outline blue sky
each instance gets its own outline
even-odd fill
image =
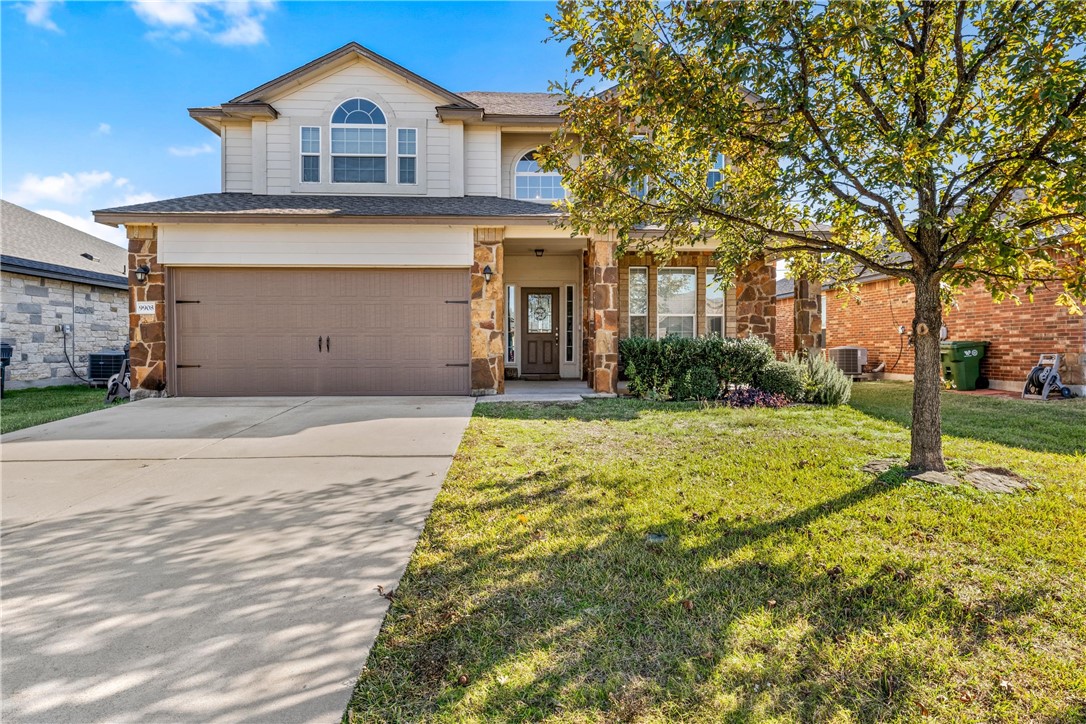
[[[544,18],[554,3],[518,2],[274,2],[270,0],[196,0],[189,2],[22,2],[0,1],[0,118],[2,130],[2,197],[120,244],[124,232],[92,223],[91,209],[220,190],[219,139],[187,116],[186,108],[223,102],[353,40],[453,91],[480,90],[537,91],[565,76],[568,61],[561,46],[541,42],[550,34]]]

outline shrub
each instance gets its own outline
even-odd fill
[[[620,358],[623,364],[623,372],[632,394],[653,399],[667,399],[672,392],[677,397],[693,396],[698,398],[708,390],[711,377],[704,371],[693,374],[695,368],[705,368],[715,376],[718,388],[752,384],[755,378],[774,358],[772,348],[763,340],[756,338],[684,338],[672,336],[659,340],[640,337],[627,338],[620,342]],[[685,385],[687,373],[691,373],[691,384],[696,376],[701,383],[696,393]]]
[[[824,355],[816,354],[804,359],[798,355],[793,355],[787,360],[788,364],[806,367],[806,387],[805,400],[811,403],[837,406],[847,403],[851,396],[852,380]]]
[[[807,371],[805,365],[798,365],[787,362],[773,361],[758,373],[754,382],[756,387],[766,392],[781,394],[795,402],[803,402],[806,398]]]
[[[724,403],[730,407],[744,408],[755,407],[761,407],[777,409],[789,405],[789,399],[782,394],[769,392],[752,387],[743,387],[728,392],[723,399]]]
[[[675,390],[675,399],[680,400],[714,400],[720,395],[720,382],[718,376],[711,368],[704,366],[696,366],[685,372],[677,384]]]

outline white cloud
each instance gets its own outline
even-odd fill
[[[59,33],[63,32],[51,18],[51,13],[54,7],[62,2],[62,0],[57,1],[51,0],[34,0],[31,2],[23,3],[16,6],[23,12],[27,24],[54,32]]]
[[[172,155],[178,157],[190,157],[214,152],[214,148],[209,144],[205,143],[198,146],[173,146],[168,148],[168,152]]]
[[[183,41],[195,37],[201,37],[222,45],[233,46],[255,45],[265,42],[264,20],[275,4],[275,0],[131,0],[130,4],[138,17],[154,29],[148,37]]]
[[[128,247],[124,229],[111,227],[96,223],[91,216],[80,216],[67,213],[63,211],[51,209],[35,209],[35,212],[42,215],[104,240],[122,247]]]
[[[147,203],[158,200],[158,196],[149,192],[140,192],[138,193],[130,193],[125,195],[120,203],[116,204],[119,206],[123,206]]]
[[[100,122],[97,128],[97,133],[100,135],[108,135],[111,133],[112,129],[110,124],[104,122]]]
[[[36,174],[25,174],[14,193],[8,195],[8,200],[15,204],[24,204],[47,200],[67,205],[79,203],[89,192],[113,181],[113,175],[106,171],[91,171],[72,174],[66,172],[58,175],[41,177]]]

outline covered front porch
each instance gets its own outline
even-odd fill
[[[475,227],[473,264],[471,271],[471,386],[473,396],[502,395],[508,381],[559,381],[598,394],[614,394],[618,391],[619,339],[635,333],[656,336],[672,333],[675,325],[691,335],[764,336],[772,345],[775,328],[775,273],[773,264],[760,259],[747,266],[725,290],[716,285],[710,248],[688,249],[662,265],[650,256],[618,256],[615,236],[571,237],[566,230],[540,225]],[[631,269],[644,287],[632,292]]]

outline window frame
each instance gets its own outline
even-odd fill
[[[557,172],[540,170],[536,171],[520,171],[520,164],[526,160],[528,156],[533,156],[538,153],[538,149],[531,149],[519,155],[513,165],[512,195],[514,199],[538,203],[553,203],[557,201],[562,201],[568,198],[568,194],[562,182],[562,175]],[[521,197],[518,180],[522,178],[558,178],[558,187],[561,191],[561,196],[553,197]],[[538,162],[533,157],[530,161],[535,162],[538,168]]]
[[[575,297],[573,285],[566,285],[565,288],[565,341],[564,362],[570,363],[575,361]]]
[[[418,179],[419,172],[418,161],[418,155],[419,133],[417,127],[398,127],[396,130],[396,181],[397,185],[417,186],[419,182]],[[414,181],[408,182],[402,181],[401,172],[400,160],[405,158],[411,158],[414,162],[413,171],[414,177]],[[400,134],[408,131],[413,134],[413,139],[411,143],[414,145],[414,153],[406,154],[400,152]]]
[[[512,366],[520,367],[516,359],[516,317],[517,307],[516,303],[517,293],[517,287],[510,283],[506,288],[506,362]]]
[[[656,339],[662,339],[669,335],[661,334],[661,323],[664,318],[691,318],[691,333],[690,338],[698,337],[697,312],[697,300],[698,278],[697,267],[657,267],[656,298],[656,310],[657,314]],[[694,301],[692,314],[677,314],[673,313],[663,314],[661,308],[660,280],[662,276],[672,272],[678,272],[693,276],[693,283]]]
[[[379,104],[368,98],[358,96],[344,100],[338,104],[329,117],[329,153],[330,157],[329,170],[329,183],[334,184],[341,184],[389,185],[389,160],[388,115]],[[335,153],[334,148],[334,129],[360,128],[378,130],[382,130],[384,134],[384,154],[345,153]],[[383,158],[384,173],[382,181],[341,181],[336,179],[335,158]],[[338,123],[333,120],[337,112],[346,104],[356,100],[363,100],[371,104],[380,112],[384,123],[380,124],[372,123]]]
[[[704,314],[705,318],[704,323],[704,332],[706,336],[715,335],[710,326],[710,319],[720,319],[720,337],[727,337],[727,289],[722,286],[713,288],[714,293],[719,290],[721,305],[721,310],[720,314],[710,314],[709,309],[709,295],[711,286],[711,282],[716,281],[716,267],[705,267],[705,280],[704,284],[705,296]]]
[[[627,326],[628,336],[632,337],[637,336],[643,336],[633,334],[633,321],[635,318],[644,319],[644,337],[650,337],[650,332],[648,328],[649,294],[649,266],[628,266],[627,297]],[[643,274],[645,295],[644,302],[644,312],[635,314],[633,310],[633,301],[632,296],[633,286],[633,280],[635,273]]]
[[[306,184],[320,184],[322,175],[321,170],[322,165],[323,149],[321,126],[317,125],[301,125],[299,128],[299,157],[301,160],[299,171],[299,183]],[[313,157],[317,158],[317,180],[305,180],[305,163],[304,159],[308,157]],[[305,151],[305,130],[315,130],[317,133],[317,153]]]

